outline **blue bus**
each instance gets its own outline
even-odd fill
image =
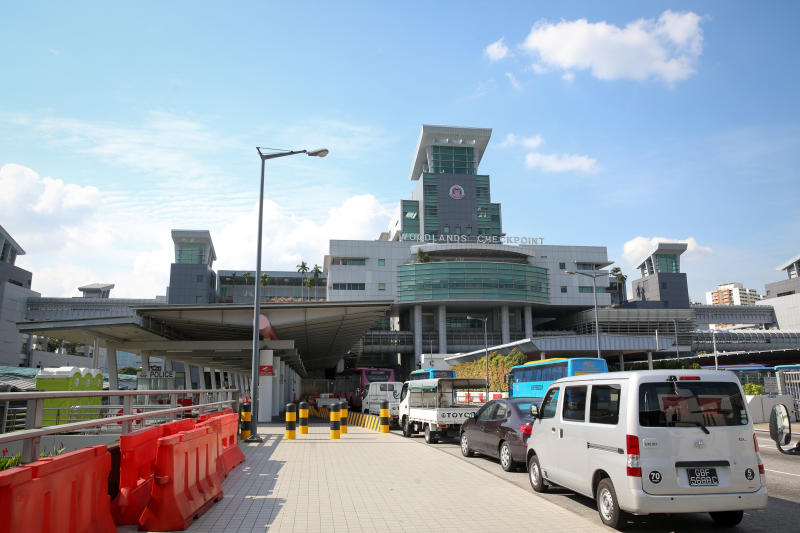
[[[426,369],[419,369],[411,372],[409,376],[409,380],[415,380],[428,379],[441,378],[456,377],[454,370]]]
[[[777,365],[774,367],[774,371],[783,371],[796,372],[800,371],[800,364],[786,364],[782,365]]]
[[[586,374],[608,372],[608,368],[605,360],[601,358],[551,358],[530,362],[512,367],[508,375],[508,385],[509,397],[530,397],[539,398],[543,397],[551,383],[563,377],[574,376]]]

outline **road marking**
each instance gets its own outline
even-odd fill
[[[778,473],[780,474],[792,476],[796,477],[800,477],[800,474],[788,473],[786,472],[769,469],[765,469],[765,471],[770,472]]]

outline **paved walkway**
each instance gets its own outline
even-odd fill
[[[416,532],[421,531],[462,532],[466,531],[503,532],[542,530],[570,532],[608,531],[603,528],[506,481],[452,456],[392,434],[381,434],[354,427],[338,441],[329,440],[328,425],[311,425],[309,435],[297,435],[297,440],[285,441],[283,425],[260,426],[261,444],[241,444],[248,459],[233,471],[223,484],[224,498],[191,525],[190,532],[343,532]]]

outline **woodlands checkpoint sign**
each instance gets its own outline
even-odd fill
[[[456,235],[452,234],[442,235],[423,234],[413,233],[402,233],[402,241],[414,241],[428,243],[472,243],[485,244],[508,245],[543,245],[544,237],[520,236],[512,236],[506,235],[502,236],[492,235]]]

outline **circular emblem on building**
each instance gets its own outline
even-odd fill
[[[459,200],[463,198],[465,194],[464,188],[459,185],[452,185],[449,190],[449,196],[453,199]]]

